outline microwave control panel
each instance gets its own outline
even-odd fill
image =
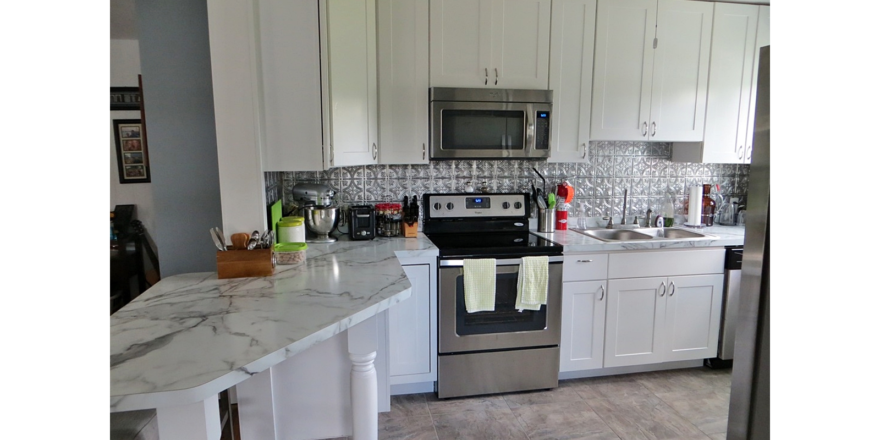
[[[535,149],[549,149],[550,125],[550,111],[536,111],[535,126]]]

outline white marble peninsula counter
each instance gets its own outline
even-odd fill
[[[292,397],[278,392],[302,376],[296,365],[289,366],[297,355],[315,346],[309,353],[338,338],[351,361],[341,366],[329,366],[324,374],[331,375],[334,369],[350,371],[352,400],[370,398],[357,393],[371,394],[372,427],[376,419],[376,371],[373,365],[378,343],[376,315],[410,296],[410,284],[397,258],[437,256],[437,248],[421,233],[418,238],[381,238],[370,241],[341,241],[331,244],[309,244],[306,263],[296,266],[277,266],[273,276],[218,280],[215,272],[184,274],[165,278],[112,316],[110,366],[111,385],[110,412],[156,408],[161,439],[219,439],[218,393],[236,384],[242,427],[250,416],[250,432],[262,439],[288,436],[275,421],[274,413],[286,411],[284,400]],[[358,436],[358,404],[354,404],[354,435]],[[332,416],[346,418],[345,413]]]

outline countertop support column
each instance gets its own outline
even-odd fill
[[[221,435],[218,395],[213,395],[205,400],[190,404],[157,408],[157,418],[160,440],[219,440]]]
[[[348,334],[348,344],[349,356],[353,364],[351,374],[351,391],[353,426],[353,440],[378,440],[378,386],[377,373],[374,364],[378,348],[378,321],[375,316],[349,329]]]

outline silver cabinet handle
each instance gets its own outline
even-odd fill
[[[585,143],[582,144],[583,150],[582,159],[586,158],[587,152],[587,144]]]
[[[598,300],[601,301],[602,301],[605,295],[605,292],[604,285],[601,285],[600,288],[601,291],[600,296]]]
[[[751,161],[752,153],[752,147],[753,146],[749,145],[746,150],[746,161],[749,162]]]
[[[422,158],[423,160],[426,159],[426,145],[427,144],[423,143],[422,153]]]
[[[670,290],[669,297],[673,296],[675,291],[675,287],[674,282],[670,282]]]
[[[498,67],[494,68],[495,74],[495,83],[493,84],[497,85],[498,83],[498,73],[497,68]]]
[[[738,158],[739,159],[743,159],[743,148],[742,146],[738,146],[737,150]]]
[[[484,81],[484,85],[487,85],[488,83],[488,69],[486,68],[484,68],[484,77],[485,77]]]
[[[655,136],[656,134],[656,122],[653,122],[652,120],[652,131],[651,136]]]
[[[372,146],[372,157],[374,160],[377,159],[377,154],[378,154],[377,150],[377,146],[376,143],[373,143]]]
[[[666,284],[667,283],[663,282],[661,284],[663,290],[662,291],[659,296],[662,297],[666,294],[667,289]]]
[[[647,136],[648,130],[647,121],[643,122],[643,127],[642,134],[643,136]]]
[[[589,263],[593,262],[593,260],[577,260],[578,263]]]

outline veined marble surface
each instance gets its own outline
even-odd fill
[[[421,232],[417,238],[378,238],[371,241],[348,241],[346,237],[333,244],[309,244],[306,263],[295,266],[278,265],[272,277],[217,279],[216,272],[181,274],[164,279],[111,316],[111,348],[110,363],[111,383],[110,412],[152,408],[197,402],[243,381],[377,314],[410,296],[410,284],[397,258],[437,257],[439,251]]]
[[[532,229],[532,233],[548,239],[564,246],[564,253],[578,252],[637,250],[683,248],[716,247],[738,245],[744,245],[745,226],[716,226],[699,229],[693,229],[680,226],[675,227],[713,236],[705,239],[693,239],[673,240],[669,239],[626,242],[605,242],[571,230],[559,231],[552,233],[540,233]]]

